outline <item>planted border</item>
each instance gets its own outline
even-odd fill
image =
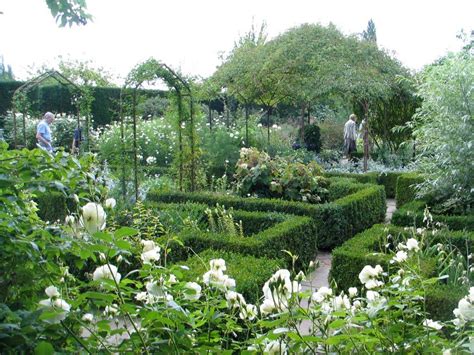
[[[336,282],[339,288],[346,289],[353,286],[360,287],[361,285],[358,275],[365,265],[369,265],[373,266],[380,264],[384,270],[388,270],[392,266],[388,263],[393,256],[380,253],[380,247],[381,243],[385,243],[384,238],[389,234],[395,235],[400,234],[406,235],[410,232],[403,228],[394,226],[380,225],[375,225],[370,229],[362,233],[347,241],[341,246],[335,249],[332,254],[332,267],[330,273],[330,278]],[[427,310],[434,319],[440,319],[445,320],[453,318],[452,310],[457,307],[458,300],[466,293],[467,288],[449,286],[442,284],[437,284],[427,289],[426,298],[426,304]],[[473,248],[474,244],[474,233],[468,233],[439,231],[436,235],[430,235],[431,243],[444,242],[448,241],[457,246],[463,253]],[[422,269],[424,274],[428,277],[435,276],[435,259],[427,258],[422,261]]]

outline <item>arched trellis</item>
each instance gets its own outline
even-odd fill
[[[168,87],[174,89],[177,98],[178,118],[178,138],[179,160],[179,174],[178,181],[180,190],[183,190],[184,160],[184,153],[182,128],[182,123],[186,121],[183,105],[183,97],[189,97],[189,129],[194,130],[194,102],[191,89],[188,83],[179,75],[167,65],[152,58],[134,68],[129,74],[125,83],[124,92],[128,89],[132,89],[132,106],[133,140],[133,154],[134,176],[135,198],[138,199],[138,171],[137,148],[137,129],[136,131],[137,119],[136,109],[137,103],[137,91],[144,82],[152,82],[158,79],[164,80]],[[191,163],[191,174],[190,178],[191,186],[191,190],[194,191],[196,186],[196,178],[195,143],[194,136],[191,131],[190,137]],[[124,121],[123,112],[121,109],[121,128],[122,145],[125,149],[124,134]]]
[[[72,97],[72,102],[76,108],[77,120],[77,129],[80,129],[80,100],[82,96],[80,87],[75,84],[60,73],[53,70],[44,73],[35,78],[29,80],[15,90],[13,97],[13,120],[14,142],[14,148],[18,148],[18,133],[16,115],[17,111],[20,109],[23,116],[22,120],[23,136],[23,143],[25,147],[27,146],[26,129],[26,115],[27,107],[17,107],[25,104],[26,96],[30,91],[39,86],[47,80],[52,79],[69,90]],[[86,139],[88,142],[88,132],[86,132]]]

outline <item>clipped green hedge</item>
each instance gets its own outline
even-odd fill
[[[426,224],[423,222],[424,216],[424,210],[427,202],[421,200],[417,200],[405,204],[400,208],[395,211],[392,217],[392,224],[400,226],[413,226],[422,227]],[[474,214],[466,215],[446,215],[432,214],[433,219],[433,223],[440,223],[447,226],[450,230],[461,230],[465,229],[469,231],[474,230]]]
[[[184,260],[194,254],[210,248],[218,250],[230,251],[246,255],[252,255],[256,257],[266,257],[274,259],[286,258],[288,262],[286,266],[291,268],[291,261],[284,251],[285,250],[289,251],[298,256],[297,267],[307,266],[315,257],[317,252],[317,237],[314,231],[314,226],[310,218],[301,216],[286,216],[286,220],[275,225],[260,232],[247,237],[237,237],[224,234],[192,230],[184,230],[177,235],[184,246],[174,243],[171,244],[171,251],[168,257],[172,260]]]
[[[396,198],[397,207],[400,207],[406,203],[413,201],[415,198],[416,191],[415,190],[415,186],[420,183],[423,182],[423,178],[419,174],[415,173],[402,174],[402,175],[398,177],[396,185],[396,194],[395,198]]]
[[[213,206],[218,203],[227,207],[249,211],[271,211],[311,217],[313,221],[312,225],[315,229],[317,237],[312,234],[311,239],[318,239],[318,248],[327,250],[339,245],[357,233],[368,228],[374,224],[384,220],[386,210],[385,193],[383,186],[371,185],[359,185],[356,192],[338,199],[330,203],[316,205],[300,202],[288,201],[276,199],[250,198],[243,198],[206,192],[192,193],[175,192],[171,193],[161,193],[152,189],[147,196],[148,201],[175,202],[184,202],[189,201],[207,204]],[[315,233],[313,228],[310,233]]]
[[[403,228],[394,226],[380,225],[375,225],[370,229],[363,232],[351,239],[347,241],[341,246],[333,250],[332,257],[332,265],[330,273],[330,278],[335,281],[339,288],[347,290],[351,286],[360,287],[361,283],[358,277],[360,272],[366,264],[373,266],[380,264],[385,271],[391,268],[389,262],[392,256],[380,253],[380,249],[381,243],[385,243],[385,237],[389,234],[394,235],[411,233]],[[438,284],[428,289],[426,299],[427,310],[434,319],[441,319],[445,320],[453,318],[452,312],[460,298],[465,295],[467,289],[452,287],[448,287],[442,284]],[[434,244],[438,242],[444,243],[448,240],[455,245],[461,247],[461,253],[471,249],[474,245],[474,233],[465,234],[467,233],[440,231],[436,234],[431,236],[431,243]],[[435,263],[434,259],[426,259],[422,261],[423,272],[428,277],[435,276]]]
[[[265,282],[279,269],[285,267],[285,262],[280,259],[272,259],[263,257],[259,258],[252,256],[235,253],[228,251],[208,249],[188,259],[184,262],[180,263],[189,267],[191,269],[185,275],[185,281],[194,281],[198,279],[202,282],[202,276],[209,268],[209,260],[220,258],[225,259],[227,268],[225,273],[236,280],[236,291],[243,294],[247,302],[256,303],[262,295],[262,288]]]
[[[386,196],[389,198],[396,198],[396,190],[397,180],[399,176],[410,175],[414,173],[398,172],[370,172],[361,174],[355,173],[344,173],[330,172],[325,174],[326,176],[331,177],[341,177],[354,179],[361,183],[368,183],[382,185],[385,187]]]
[[[44,221],[54,222],[58,220],[63,222],[65,218],[68,215],[70,210],[74,210],[75,206],[75,202],[71,199],[66,197],[62,193],[54,191],[50,191],[47,193],[41,194],[34,198],[34,200],[37,204],[38,209],[37,213],[40,218]]]

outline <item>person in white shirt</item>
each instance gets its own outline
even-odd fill
[[[348,120],[344,126],[344,152],[348,160],[352,160],[352,156],[355,151],[356,153],[356,148],[357,130],[356,125],[357,117],[355,114],[351,114]]]
[[[37,129],[36,137],[38,142],[39,147],[47,151],[52,152],[54,151],[52,144],[52,137],[50,125],[51,125],[54,119],[54,115],[50,112],[46,112],[44,116],[42,121],[38,124]]]

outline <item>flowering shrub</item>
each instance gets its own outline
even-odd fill
[[[246,196],[254,195],[262,197],[271,197],[315,203],[326,202],[328,195],[328,190],[329,182],[322,176],[322,170],[314,161],[307,164],[289,162],[284,159],[277,157],[273,159],[264,152],[260,152],[254,148],[242,148],[240,152],[240,158],[238,162],[235,176],[237,188],[241,195]]]

